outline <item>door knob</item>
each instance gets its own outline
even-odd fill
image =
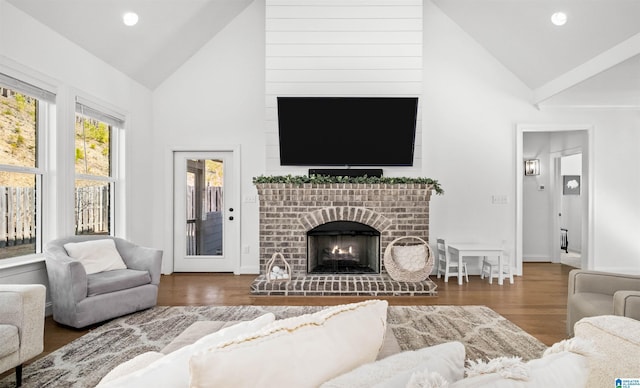
[[[233,208],[229,208],[229,211],[232,212],[235,210]]]
[[[232,216],[230,216],[229,219],[229,220],[233,221],[231,220],[234,220],[234,217]]]

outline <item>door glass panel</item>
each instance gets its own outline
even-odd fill
[[[186,184],[186,255],[192,255],[215,256],[223,254],[223,215],[224,204],[223,200],[224,170],[223,162],[219,160],[197,160],[187,159]]]

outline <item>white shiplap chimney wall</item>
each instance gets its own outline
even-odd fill
[[[280,166],[279,156],[277,116],[277,96],[354,96],[363,97],[396,96],[422,97],[422,33],[423,25],[422,0],[266,0],[266,75],[265,96],[266,174],[306,174],[308,167]],[[421,171],[422,139],[421,122],[422,108],[420,103],[418,110],[414,167],[385,167],[384,174],[390,176],[419,176]]]

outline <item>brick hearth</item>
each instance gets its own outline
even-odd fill
[[[435,295],[436,286],[432,281],[414,282],[396,282],[386,274],[374,275],[323,275],[313,274],[300,277],[295,277],[288,281],[267,282],[265,275],[261,275],[251,284],[251,293],[261,295],[289,295],[312,296],[334,296],[338,295],[363,296],[416,296]]]
[[[432,282],[410,283],[394,282],[388,275],[382,264],[380,275],[307,275],[307,232],[317,226],[331,221],[352,221],[371,226],[380,232],[381,256],[388,244],[398,237],[416,236],[428,241],[429,229],[429,204],[432,188],[426,184],[293,184],[268,183],[257,184],[260,206],[260,266],[261,274],[252,285],[252,294],[347,295],[394,295],[435,294],[435,286]],[[267,263],[275,252],[281,252],[291,267],[291,280],[284,282],[266,282],[265,275]]]

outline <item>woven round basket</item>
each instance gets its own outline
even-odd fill
[[[395,281],[412,282],[420,282],[428,278],[434,266],[434,258],[433,253],[428,243],[419,237],[411,236],[406,236],[395,239],[386,247],[383,258],[384,266],[390,277]],[[426,255],[424,259],[424,265],[420,268],[413,270],[406,270],[393,256],[394,246],[414,246],[416,245],[422,245],[425,247]]]
[[[277,252],[272,255],[271,259],[267,262],[266,277],[267,282],[286,282],[291,280],[291,268],[289,264],[284,257],[280,252]],[[278,264],[279,261],[287,277],[278,279],[272,277],[272,270],[275,264]]]

